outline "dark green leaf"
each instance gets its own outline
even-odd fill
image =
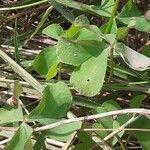
[[[142,94],[141,95],[137,95],[131,99],[130,103],[130,107],[135,108],[136,108],[140,107],[142,102],[146,97],[146,95]]]

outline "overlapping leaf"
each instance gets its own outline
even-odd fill
[[[57,58],[56,51],[55,47],[48,47],[46,48],[36,56],[33,63],[33,67],[38,73],[43,75],[47,75],[48,71],[55,65],[58,64],[58,60]]]
[[[20,127],[11,140],[5,147],[4,150],[13,150],[11,149],[16,150],[24,150],[28,149],[29,150],[33,150],[31,142],[31,136],[33,131],[31,127],[24,123],[22,123]]]
[[[122,43],[117,43],[115,47],[116,52],[120,55],[121,55],[121,56],[126,63],[128,65],[132,68],[139,71],[143,71],[149,69],[150,63],[150,58],[143,55],[133,50],[127,46]]]
[[[61,38],[58,42],[57,47],[57,55],[60,62],[71,65],[75,66],[79,66],[80,65],[88,59],[94,55],[97,55],[101,45],[100,44],[97,46],[93,46],[89,41],[82,43],[84,42],[76,43],[78,42],[74,42],[65,38]]]
[[[72,96],[69,89],[66,84],[62,82],[58,82],[58,83],[50,85],[47,86],[43,92],[43,95],[42,99],[37,107],[29,114],[28,119],[31,120],[35,120],[43,122],[46,122],[48,120],[50,121],[51,119],[54,120],[58,118],[64,117],[70,108],[72,103]]]
[[[79,93],[84,95],[87,96],[93,96],[97,94],[98,94],[101,89],[103,85],[105,75],[107,66],[107,62],[109,51],[108,47],[107,49],[105,49],[96,57],[92,57],[90,58],[86,61],[72,73],[70,81],[71,83],[74,87]]]
[[[141,15],[141,13],[135,4],[132,0],[129,0],[123,8],[121,12],[118,17],[119,21],[120,21],[125,24],[129,26],[130,28],[134,28],[140,31],[146,32],[150,32],[150,22],[145,19],[144,16]]]

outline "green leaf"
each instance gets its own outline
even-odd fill
[[[101,42],[102,41],[102,37],[98,34],[102,34],[100,30],[97,26],[93,25],[89,25],[87,28],[83,28],[79,30],[77,34],[73,37],[74,39],[79,41],[82,40],[91,40],[95,41],[96,40]]]
[[[88,19],[85,15],[82,15],[78,16],[75,20],[73,24],[74,24],[74,26],[81,28],[86,27],[90,25],[90,23]]]
[[[103,85],[105,75],[107,66],[107,62],[109,51],[109,49],[104,49],[99,56],[95,57],[92,57],[86,61],[72,73],[70,81],[71,83],[78,92],[83,95],[88,96],[93,96],[99,93]]]
[[[113,100],[109,100],[105,102],[102,104],[103,109],[104,108],[108,111],[115,111],[119,109],[121,109],[121,108],[118,104],[118,103]]]
[[[141,12],[140,11],[135,3],[135,2],[132,1],[134,0],[128,0],[127,2],[122,9],[119,15],[119,17],[132,17],[141,16]]]
[[[56,56],[56,51],[55,47],[48,47],[46,48],[38,54],[35,58],[33,64],[33,68],[36,69],[34,70],[40,74],[45,75],[46,75],[51,67],[54,67],[52,66],[58,63],[57,54]]]
[[[80,130],[78,131],[77,132],[77,136],[80,141],[80,142],[89,143],[94,143],[92,139],[91,140],[91,135],[87,132],[85,132]]]
[[[18,105],[18,108],[12,108],[11,106],[7,105],[6,105],[2,108],[0,108],[0,124],[4,124],[16,122],[23,121],[23,114],[22,109],[20,105]]]
[[[46,77],[46,80],[50,80],[51,79],[57,75],[57,70],[58,64],[54,64],[49,70]]]
[[[142,94],[141,95],[137,95],[131,99],[130,104],[131,109],[132,108],[136,108],[140,107],[142,102],[146,97],[146,95]]]
[[[148,57],[150,57],[150,44],[148,44],[144,45],[144,46],[140,48],[140,52],[144,55]]]
[[[112,33],[116,33],[117,31],[117,24],[115,19],[113,19],[113,20],[109,34],[110,33],[111,34]],[[103,33],[104,33],[108,24],[108,22],[106,23],[100,27],[100,29],[102,32]]]
[[[122,27],[118,28],[116,35],[116,39],[118,40],[122,40],[123,39],[127,36],[129,28],[127,27]]]
[[[102,0],[101,5],[102,6],[93,5],[89,6],[89,10],[95,13],[100,15],[101,16],[110,17],[110,13],[111,14],[114,3],[114,0],[108,0],[110,1],[106,0]]]
[[[100,47],[100,43],[98,46],[94,46],[95,49],[93,49],[93,45],[89,43],[89,41],[82,43],[84,42],[80,43],[74,42],[70,40],[64,39],[66,38],[62,38],[58,41],[57,48],[57,54],[58,58],[60,61],[60,62],[71,65],[78,66],[84,62],[89,58],[92,56],[97,54]],[[85,49],[84,47],[85,45]]]
[[[99,103],[94,102],[94,101],[87,98],[78,96],[74,96],[73,99],[73,103],[78,106],[84,107],[92,109],[94,109],[99,106]]]
[[[135,70],[142,71],[146,70],[150,68],[149,65],[150,67],[150,58],[147,57],[133,50],[122,43],[117,43],[115,47],[115,51],[122,57],[126,64],[130,66],[131,68]]]
[[[107,117],[99,119],[98,118],[98,123],[99,123],[105,128],[113,128],[113,121],[112,117]],[[107,109],[101,106],[102,107],[97,107],[93,112],[94,114],[98,114],[106,112],[108,112]]]
[[[58,40],[60,37],[64,35],[64,32],[62,28],[59,24],[52,24],[50,25],[44,29],[42,33],[48,36]]]
[[[113,122],[113,128],[116,129],[117,129],[121,126],[119,122],[115,120]],[[119,140],[114,137],[112,141],[112,145],[115,145],[118,141]],[[123,136],[124,132],[125,131],[122,131],[116,134],[121,138]]]
[[[75,131],[81,128],[82,124],[82,122],[74,122],[76,123],[71,123],[63,125],[60,126],[47,131],[47,136],[53,139],[60,141],[67,141],[72,132]]]
[[[80,30],[81,29],[85,27],[88,27],[90,23],[88,19],[85,15],[81,15],[77,17],[74,21],[71,26],[66,32],[65,34],[66,38],[71,38],[77,34]]]
[[[142,150],[149,150],[150,145],[150,141],[149,132],[134,131],[136,132],[134,134],[135,136],[138,140],[142,147]],[[149,118],[143,117],[141,117],[141,118],[134,122],[132,126],[134,128],[141,128],[144,129],[142,128],[149,129],[150,129],[150,122]]]
[[[20,127],[11,140],[5,147],[4,150],[13,150],[11,149],[16,150],[25,150],[25,148],[28,148],[28,150],[33,150],[31,143],[30,141],[29,143],[29,139],[31,142],[31,136],[33,131],[31,127],[24,123],[22,123]],[[30,146],[29,144],[30,142]]]
[[[42,146],[45,144],[45,140],[47,131],[43,131],[40,135],[38,135],[36,142],[34,145],[34,150],[41,150]]]
[[[149,22],[145,20],[144,16],[141,16],[137,17],[124,17],[126,18],[120,17],[119,20],[120,21],[124,24],[128,25],[129,28],[134,28],[140,31],[145,32],[150,32],[150,22]]]
[[[110,16],[112,9],[114,0],[110,0],[107,4],[106,2],[105,5],[99,6],[92,5],[88,5],[72,0],[62,0],[64,1],[60,0],[54,0],[57,2],[61,4],[75,9],[86,12],[93,14],[100,15],[98,16],[103,16],[110,17]]]
[[[92,149],[94,146],[94,144],[88,143],[79,143],[79,145],[78,143],[74,149],[75,150],[83,150]],[[93,150],[101,150],[102,150],[99,146],[98,149],[97,148]]]
[[[71,22],[69,23],[73,23],[73,22],[75,19],[74,15],[72,14],[74,13],[69,12],[62,6],[56,2],[54,1],[52,1],[52,4],[57,11],[65,18],[67,19],[67,21]]]
[[[42,99],[37,107],[29,114],[28,119],[37,120],[47,120],[60,118],[65,116],[70,108],[72,104],[72,96],[70,91],[66,84],[62,82],[57,82],[59,83],[49,85],[47,86],[46,87],[43,92],[43,96]]]
[[[142,16],[140,11],[137,7],[134,1],[133,3],[133,0],[129,0],[123,8],[121,12],[118,16],[119,21],[120,21],[124,24],[128,25],[129,28],[134,28],[140,31],[145,32],[150,32],[150,22],[147,21],[144,17],[145,16]]]
[[[107,132],[108,131],[104,131],[100,130],[101,131],[96,131],[95,133],[102,138],[104,138],[108,135]],[[94,123],[92,126],[93,129],[105,129],[103,125],[100,123]]]

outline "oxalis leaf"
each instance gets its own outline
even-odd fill
[[[75,123],[71,123],[63,125],[60,126],[47,131],[47,136],[53,139],[61,141],[67,141],[72,132],[81,128],[82,124],[82,122],[73,122]]]
[[[135,130],[134,135],[138,140],[142,147],[142,150],[149,150],[150,144],[149,132],[144,132],[136,131]],[[150,129],[150,119],[143,116],[137,120],[132,124],[132,128]]]
[[[49,85],[47,86],[46,87],[43,92],[43,96],[42,99],[37,107],[29,114],[28,119],[31,120],[43,121],[46,120],[54,119],[54,120],[58,118],[64,117],[70,108],[72,103],[72,96],[70,91],[66,84],[62,82],[57,82],[59,83]]]
[[[5,146],[4,150],[24,150],[28,149],[29,150],[33,150],[31,143],[31,136],[33,131],[31,127],[24,123],[22,123],[18,130],[13,137],[9,143]]]
[[[22,109],[20,105],[18,105],[18,108],[13,108],[10,106],[6,104],[3,108],[0,109],[0,124],[4,124],[16,122],[23,121],[23,116]]]
[[[54,47],[48,47],[46,48],[39,53],[35,58],[33,64],[33,66],[34,70],[40,74],[45,75],[47,75],[48,71],[55,65],[58,63],[57,55],[56,54],[56,48]]]
[[[42,33],[43,33],[48,36],[58,40],[60,37],[61,36],[65,33],[64,32],[62,28],[59,24],[52,24],[50,25],[43,30]]]
[[[137,7],[133,1],[134,0],[129,0],[123,8],[121,12],[118,16],[119,21],[120,21],[124,24],[128,25],[129,28],[134,28],[140,31],[146,32],[150,32],[150,22],[145,19],[143,15],[142,17],[140,10]]]
[[[131,68],[135,70],[142,71],[146,70],[150,68],[149,65],[150,67],[150,58],[143,55],[135,51],[122,43],[117,43],[115,46],[115,51],[122,57],[126,64],[130,66]]]
[[[99,56],[90,58],[86,61],[72,73],[70,81],[71,83],[78,92],[83,95],[88,96],[93,96],[97,94],[98,94],[101,89],[103,85],[105,75],[107,66],[107,62],[109,51],[108,47],[107,49],[104,49]]]
[[[78,43],[64,38],[61,38],[58,42],[57,47],[56,45],[57,49],[57,55],[60,62],[71,65],[78,66],[80,65],[92,56],[93,56],[97,55],[101,45],[97,43],[98,46],[93,47],[93,42],[91,45],[89,41],[79,42]]]

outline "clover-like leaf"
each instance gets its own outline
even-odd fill
[[[107,66],[107,62],[109,51],[108,47],[107,49],[105,49],[96,57],[92,57],[90,58],[81,65],[81,66],[74,70],[74,71],[71,76],[70,82],[79,93],[86,96],[93,96],[99,93],[103,85]]]
[[[78,43],[64,38],[62,38],[58,41],[57,48],[57,55],[60,62],[71,65],[75,66],[79,66],[80,65],[84,62],[89,58],[94,55],[98,55],[97,54],[99,50],[101,45],[100,44],[100,43],[96,45],[90,44],[90,42],[89,41],[79,42]]]
[[[51,67],[52,67],[56,64],[58,63],[58,59],[56,53],[56,48],[54,47],[48,47],[46,48],[39,53],[35,58],[33,64],[33,66],[34,70],[40,74],[44,75],[48,75],[47,74]]]
[[[4,150],[13,150],[11,149],[16,150],[24,150],[28,148],[28,150],[33,150],[31,143],[31,134],[32,136],[33,129],[25,123],[22,123],[18,130],[12,138],[10,142],[5,146]]]
[[[72,96],[70,91],[66,84],[62,82],[57,82],[59,83],[49,85],[47,86],[46,87],[43,92],[43,96],[42,99],[37,107],[31,112],[27,118],[28,119],[40,121],[41,120],[47,120],[60,118],[65,116],[69,110],[72,104]]]
[[[52,24],[50,25],[43,30],[42,33],[43,33],[48,36],[58,40],[64,33],[64,32],[62,28],[59,24]]]

